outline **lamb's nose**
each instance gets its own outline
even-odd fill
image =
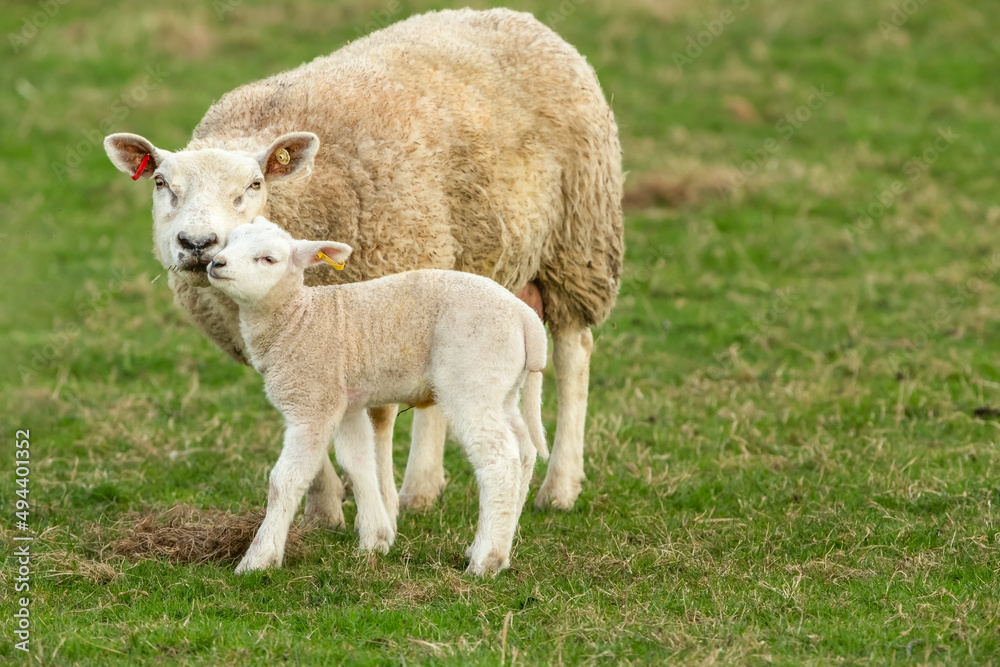
[[[178,241],[182,248],[192,251],[197,254],[217,243],[218,238],[215,233],[200,237],[193,237],[185,232],[178,233]]]
[[[216,269],[219,268],[224,267],[226,264],[225,260],[220,258],[214,258],[208,265],[206,270],[209,276],[217,278],[219,277],[216,273]]]

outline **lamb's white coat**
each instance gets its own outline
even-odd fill
[[[320,261],[319,250],[338,263],[349,258],[351,247],[333,242],[295,240],[284,230],[259,216],[254,223],[237,227],[207,269],[210,282],[238,303],[241,333],[253,366],[264,375],[268,398],[285,416],[287,428],[282,452],[272,471],[266,518],[236,572],[280,566],[288,529],[300,499],[328,461],[327,449],[332,435],[337,460],[351,478],[358,507],[357,527],[361,549],[387,551],[395,537],[391,449],[376,452],[375,434],[366,408],[392,403],[437,404],[450,421],[475,470],[480,489],[480,518],[475,540],[467,552],[470,573],[494,573],[507,567],[517,522],[526,499],[536,455],[548,456],[540,414],[541,373],[546,361],[546,335],[541,321],[532,309],[492,280],[467,273],[431,269],[411,271],[374,280],[339,286],[308,287],[303,284],[305,268]],[[521,387],[526,387],[524,415],[517,409]]]

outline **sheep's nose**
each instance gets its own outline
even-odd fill
[[[184,232],[178,233],[178,241],[182,248],[192,251],[199,254],[209,247],[216,244],[218,239],[217,235],[213,233],[202,237],[193,237]]]
[[[210,264],[214,267],[222,267],[226,266],[226,262],[224,258],[220,258],[216,257]]]

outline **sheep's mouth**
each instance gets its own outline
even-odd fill
[[[171,269],[188,283],[194,286],[199,287],[208,286],[207,268],[210,260],[202,262],[200,261],[177,262]]]
[[[212,261],[215,253],[206,253],[181,251],[176,254],[177,259],[176,266],[179,271],[189,274],[204,274],[208,266]]]
[[[182,266],[181,269],[183,271],[190,274],[206,274],[207,272],[208,262],[204,263],[193,263]]]

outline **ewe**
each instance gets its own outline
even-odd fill
[[[134,134],[111,134],[104,143],[112,163],[130,175],[154,180],[153,206],[155,253],[166,268],[176,301],[217,345],[241,363],[248,360],[233,301],[209,285],[204,270],[235,227],[263,214],[298,238],[337,238],[355,248],[351,265],[340,274],[325,266],[310,272],[309,284],[336,284],[370,279],[417,268],[455,269],[490,277],[510,290],[540,296],[553,339],[558,411],[551,463],[535,504],[571,509],[584,481],[583,451],[592,327],[606,319],[617,295],[623,249],[621,156],[616,124],[592,68],[574,48],[528,14],[499,9],[446,11],[416,16],[346,45],[335,53],[228,93],[209,109],[184,150],[169,152]],[[399,498],[404,505],[423,507],[435,501],[445,484],[442,456],[446,425],[438,407],[416,410],[410,457]],[[342,486],[328,460],[310,490],[306,510],[313,520],[340,526]],[[395,405],[372,410],[380,447],[391,440]]]
[[[542,373],[546,360],[546,336],[542,322],[531,308],[488,278],[452,271],[418,270],[342,286],[305,287],[304,269],[325,259],[342,265],[353,249],[341,243],[296,240],[278,226],[259,216],[253,224],[237,227],[206,270],[209,281],[239,305],[239,324],[248,359],[264,376],[267,396],[284,415],[287,427],[283,449],[271,475],[266,517],[236,572],[280,566],[290,523],[303,494],[321,469],[333,436],[336,458],[352,482],[357,503],[360,549],[387,551],[395,538],[395,524],[385,496],[395,494],[390,451],[376,452],[373,427],[365,408],[392,403],[437,404],[450,421],[474,468],[480,489],[480,518],[474,542],[468,550],[469,571],[477,576],[507,568],[516,525],[525,501],[537,452],[548,457],[540,414]],[[526,384],[525,417],[518,412],[518,396]]]

